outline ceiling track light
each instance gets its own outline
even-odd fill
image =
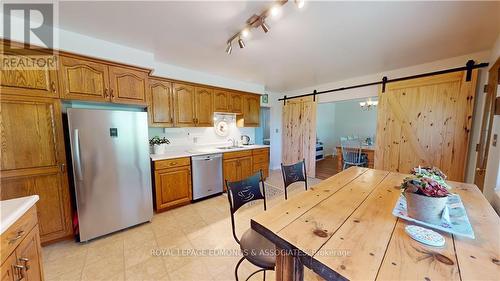
[[[239,47],[242,49],[245,48],[245,44],[243,40],[240,38],[238,40]]]
[[[270,29],[265,20],[269,16],[277,16],[281,11],[281,7],[286,4],[289,0],[277,0],[271,7],[263,11],[259,14],[255,14],[250,17],[246,22],[245,28],[234,34],[227,42],[226,53],[231,55],[232,49],[232,42],[237,39],[240,48],[245,48],[245,44],[242,38],[248,38],[250,34],[251,29],[262,28],[264,33],[268,33]],[[305,4],[305,0],[294,0],[296,5],[299,9],[303,8]]]
[[[229,42],[227,43],[226,52],[229,56],[230,55],[232,51],[232,42]]]
[[[264,19],[261,21],[261,26],[264,32],[267,33],[268,33],[270,29],[269,27],[266,23]]]
[[[305,5],[305,0],[295,0],[295,5],[296,3],[297,8],[302,9]]]

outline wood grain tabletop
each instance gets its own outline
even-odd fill
[[[464,238],[439,231],[445,238],[446,242],[445,246],[440,248],[427,246],[411,239],[405,232],[404,227],[410,223],[391,215],[400,193],[399,187],[406,174],[356,167],[352,167],[323,181],[304,193],[297,195],[254,217],[251,222],[251,227],[277,245],[276,280],[303,280],[303,266],[308,267],[326,280],[498,280],[500,276],[500,218],[475,185],[455,182],[448,182],[453,187],[452,192],[460,195],[475,233],[476,239]]]

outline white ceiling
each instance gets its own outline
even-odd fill
[[[280,18],[276,20],[269,20],[270,31],[267,35],[260,30],[253,30],[252,37],[246,41],[247,48],[241,50],[233,44],[233,53],[229,56],[225,53],[226,41],[230,36],[242,27],[247,18],[270,5],[271,1],[179,2],[59,2],[59,23],[61,28],[101,39],[152,52],[158,61],[226,77],[264,85],[271,91],[285,91],[418,64],[490,49],[500,31],[500,2],[306,2],[306,7],[301,10],[296,9],[292,1],[286,5]]]

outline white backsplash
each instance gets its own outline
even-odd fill
[[[254,143],[255,133],[255,128],[239,128],[234,124],[230,124],[231,129],[227,137],[218,136],[215,132],[214,127],[196,128],[157,128],[149,127],[149,136],[150,140],[153,136],[165,137],[171,142],[168,146],[173,148],[178,147],[190,147],[200,145],[212,145],[229,144],[228,138],[233,138],[236,140],[240,140],[241,135],[247,135],[251,138],[251,142]]]

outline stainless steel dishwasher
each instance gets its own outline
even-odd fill
[[[192,163],[193,200],[201,199],[205,197],[223,192],[222,167],[222,154],[212,154],[208,155],[196,156],[191,157]]]

